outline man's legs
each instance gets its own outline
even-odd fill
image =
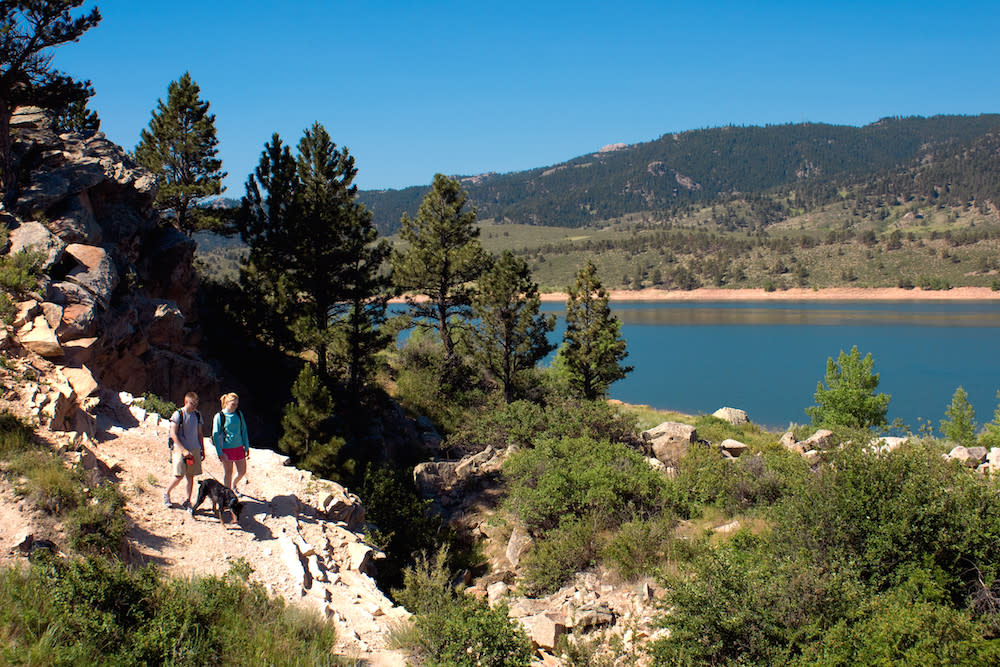
[[[179,484],[183,476],[175,476],[173,480],[167,488],[164,494],[163,500],[166,506],[171,506],[170,494],[175,487]],[[190,480],[189,482],[188,496],[190,500]]]

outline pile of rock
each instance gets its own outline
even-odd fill
[[[947,460],[954,460],[970,468],[974,468],[980,475],[994,474],[1000,471],[1000,448],[994,447],[988,450],[984,447],[979,446],[971,447],[956,445],[948,453],[941,455]]]
[[[195,243],[169,224],[162,224],[154,206],[156,179],[102,134],[54,133],[49,115],[37,108],[20,108],[11,119],[15,155],[20,156],[18,168],[30,174],[16,205],[16,215],[4,212],[2,222],[10,231],[8,253],[34,250],[43,254],[43,276],[36,294],[20,305],[12,335],[18,344],[65,367],[85,370],[102,384],[138,393],[148,390],[163,396],[178,396],[191,389],[213,395],[218,387],[214,372],[195,353],[196,332],[187,324],[193,315],[197,278],[192,265]]]

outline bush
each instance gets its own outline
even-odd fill
[[[676,522],[668,513],[648,519],[637,519],[624,523],[614,534],[605,548],[602,555],[623,578],[631,579],[654,574],[661,565],[665,563]]]
[[[505,506],[521,520],[530,532],[537,536],[558,526],[563,519],[586,516],[600,516],[600,528],[616,525],[633,517],[658,514],[664,505],[666,485],[663,476],[650,469],[642,456],[637,452],[617,443],[585,437],[541,440],[533,449],[516,452],[504,462],[504,473],[507,477]]]
[[[151,392],[144,392],[142,399],[142,406],[147,412],[159,414],[162,419],[169,419],[178,408],[176,404],[162,398]]]
[[[570,516],[534,544],[522,561],[523,573],[522,587],[526,594],[533,597],[554,592],[576,573],[594,566],[603,546],[603,539],[598,529],[604,522],[596,515],[582,517]]]
[[[0,414],[0,460],[8,461],[17,454],[33,448],[32,441],[34,429],[30,424],[12,414],[4,412]]]
[[[316,615],[285,606],[282,601],[269,599],[260,584],[249,585],[234,572],[222,577],[163,580],[151,566],[132,570],[120,562],[95,556],[67,560],[45,555],[33,555],[30,569],[10,569],[0,574],[0,634],[6,639],[0,649],[0,662],[7,664],[105,664],[128,665],[151,664],[288,664],[291,655],[297,664],[322,665],[339,664],[331,652],[335,639],[333,626]]]
[[[69,530],[70,546],[75,550],[95,553],[114,554],[120,550],[128,525],[124,510],[126,499],[111,482],[103,482],[93,489],[91,502],[82,503],[70,512],[67,523]]]
[[[509,618],[507,606],[501,603],[491,608],[484,600],[456,593],[451,586],[452,574],[446,567],[447,553],[441,549],[432,560],[425,555],[419,558],[414,566],[404,571],[404,589],[393,591],[395,598],[414,614],[412,631],[395,634],[395,641],[420,652],[424,664],[430,667],[513,667],[530,665],[534,653],[531,642],[517,622]]]
[[[873,361],[870,353],[862,357],[855,345],[848,354],[841,351],[836,362],[828,357],[824,382],[818,383],[815,395],[816,405],[806,409],[816,426],[868,429],[887,426],[886,415],[890,399],[889,395],[875,393],[879,383],[879,374],[873,372]]]
[[[956,389],[951,403],[946,409],[945,415],[947,419],[940,421],[940,429],[945,438],[958,444],[968,447],[974,446],[976,441],[976,432],[975,410],[968,400],[968,395],[961,386]]]
[[[38,278],[41,274],[41,268],[46,258],[46,253],[34,250],[23,250],[13,254],[0,255],[0,289],[10,294],[20,295],[35,288],[37,284]]]
[[[44,512],[54,515],[59,515],[76,507],[81,501],[83,482],[78,470],[67,468],[62,459],[49,451],[32,450],[20,453],[11,462],[9,468],[11,472],[22,477],[15,485],[15,491]]]

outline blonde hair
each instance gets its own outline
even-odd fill
[[[234,392],[230,392],[223,395],[219,398],[220,404],[224,407],[231,400],[239,400],[239,396]]]

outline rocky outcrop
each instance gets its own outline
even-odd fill
[[[712,416],[716,417],[734,425],[742,425],[750,422],[748,415],[744,410],[730,407],[722,407],[714,412]]]
[[[697,432],[694,426],[677,422],[668,421],[641,433],[643,440],[654,457],[669,468],[676,468],[690,445],[698,440]]]
[[[216,395],[219,384],[211,367],[198,357],[195,344],[198,336],[194,320],[194,300],[198,282],[192,261],[196,243],[171,226],[163,223],[153,207],[156,190],[156,178],[100,133],[85,135],[74,133],[56,134],[45,111],[22,107],[11,119],[17,168],[28,174],[16,205],[16,215],[5,215],[3,222],[11,229],[9,252],[32,250],[43,253],[45,274],[35,297],[21,305],[14,338],[26,349],[64,367],[86,372],[102,385],[135,393],[147,391],[175,400],[191,389],[207,395]]]

